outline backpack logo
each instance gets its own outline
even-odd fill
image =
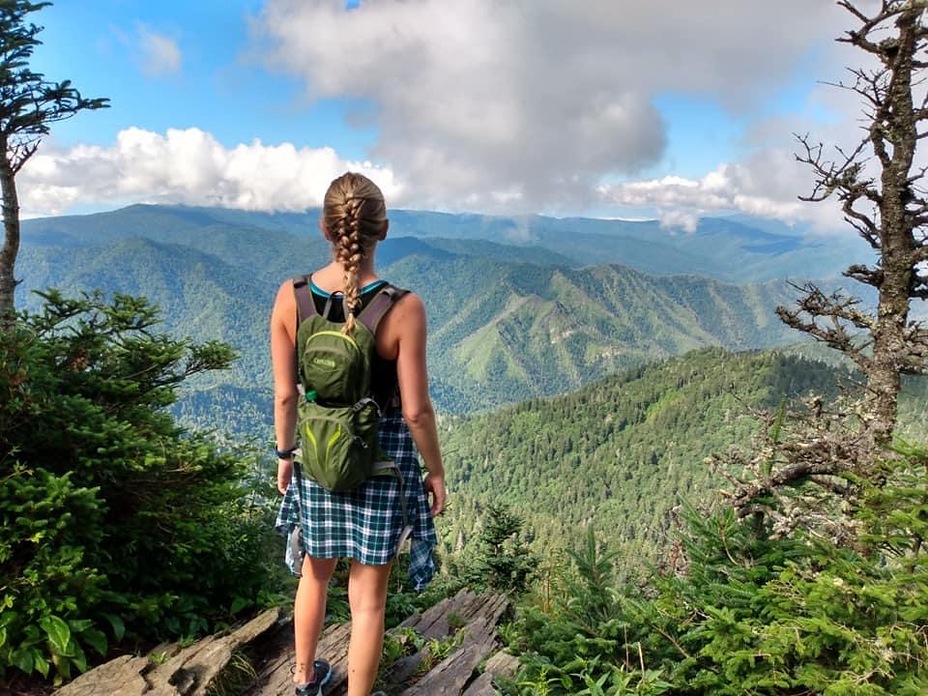
[[[381,411],[371,394],[371,365],[376,352],[375,332],[381,318],[405,292],[386,284],[358,315],[352,334],[342,333],[343,324],[331,321],[317,312],[310,293],[308,278],[294,279],[294,289],[298,301],[299,319],[296,344],[299,380],[306,396],[299,401],[297,431],[300,442],[299,462],[308,477],[330,491],[346,491],[355,488],[383,468],[393,469],[392,463],[380,468],[386,457],[377,445],[377,432]]]

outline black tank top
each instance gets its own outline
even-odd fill
[[[384,413],[400,406],[396,361],[385,360],[375,353],[372,363],[371,385],[373,397]],[[331,321],[342,324],[346,317],[343,301],[345,296],[341,293],[327,293],[310,280],[311,293],[317,312]],[[377,280],[360,289],[358,313],[364,309],[367,305],[388,282],[384,280]]]

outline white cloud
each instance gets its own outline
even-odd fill
[[[118,25],[112,23],[108,28],[110,34],[120,46],[124,47],[127,52],[129,60],[138,67],[146,77],[161,77],[180,72],[183,62],[183,55],[177,40],[163,33],[157,32],[144,23],[138,22],[130,32]]]
[[[391,206],[516,213],[576,214],[591,209],[616,217],[657,213],[668,227],[691,229],[698,216],[736,211],[833,228],[842,224],[833,204],[802,204],[796,197],[811,190],[810,172],[795,162],[797,144],[790,134],[811,131],[826,142],[852,144],[859,135],[859,101],[838,90],[822,87],[792,113],[770,112],[774,94],[825,79],[840,80],[843,66],[860,59],[832,39],[853,23],[831,0],[781,0],[763,7],[740,0],[618,2],[614,0],[467,0],[367,0],[348,12],[341,0],[268,0],[256,21],[259,48],[269,63],[299,78],[311,99],[343,98],[363,104],[359,117],[376,128],[376,143],[367,155],[378,164],[347,161],[330,148],[299,148],[289,143],[222,145],[204,128],[158,132],[124,129],[112,145],[61,150],[46,142],[21,176],[24,210],[33,215],[66,211],[71,206],[111,205],[145,200],[296,211],[317,203],[330,179],[348,169],[366,171],[382,186]],[[687,154],[667,152],[667,124],[655,105],[658,95],[685,95],[720,103],[746,125],[738,161],[714,163],[703,176],[674,175],[668,163]],[[180,70],[183,58],[176,42],[139,25],[135,44],[148,47],[152,70]]]
[[[761,217],[778,219],[789,223],[808,222],[821,231],[831,231],[841,226],[841,216],[834,201],[812,204],[798,199],[797,192],[808,193],[811,189],[811,172],[795,160],[791,154],[781,150],[769,150],[758,154],[743,163],[723,165],[698,180],[670,177],[600,186],[598,191],[605,205],[655,210],[664,227],[694,231],[699,217],[735,212]]]
[[[174,39],[157,33],[143,25],[138,27],[139,49],[141,53],[142,71],[147,75],[158,76],[181,71],[181,56],[180,47]]]
[[[347,170],[364,172],[378,183],[388,200],[401,199],[401,191],[390,170],[364,162],[345,161],[329,148],[297,148],[290,144],[266,145],[259,141],[226,149],[208,133],[196,128],[182,130],[170,129],[163,135],[135,128],[120,132],[113,147],[82,146],[67,150],[58,150],[52,142],[47,142],[27,164],[18,179],[21,206],[26,216],[59,215],[78,203],[84,206],[110,206],[138,202],[167,202],[267,210],[301,210],[319,204],[330,181]]]
[[[300,78],[311,98],[362,98],[371,104],[380,136],[372,155],[392,166],[423,206],[537,211],[582,210],[593,202],[594,187],[605,177],[641,175],[662,162],[667,142],[666,125],[654,105],[654,95],[671,92],[703,95],[739,114],[756,114],[770,95],[787,86],[800,68],[816,71],[808,82],[828,75],[831,41],[848,22],[829,0],[782,0],[762,6],[742,0],[707,0],[697,3],[662,0],[643,2],[536,0],[470,0],[451,4],[445,0],[368,0],[351,12],[336,0],[268,0],[259,20],[268,62]]]
[[[159,34],[143,24],[139,24],[136,31],[136,48],[142,71],[146,75],[156,77],[179,72],[182,64],[182,54],[177,41],[163,34]]]

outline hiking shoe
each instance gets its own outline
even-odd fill
[[[323,687],[329,682],[332,676],[332,672],[330,664],[324,660],[315,660],[313,663],[313,680],[305,685],[296,687],[295,692],[296,696],[324,696],[325,692]]]

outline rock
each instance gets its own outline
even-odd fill
[[[186,648],[170,649],[146,657],[122,656],[81,675],[54,693],[54,696],[192,696],[203,696],[215,678],[226,666],[236,650],[254,641],[279,623],[280,613],[277,608],[265,612],[232,632],[210,636]],[[173,655],[159,663],[162,654]]]
[[[293,692],[291,667],[293,663],[292,620],[281,618],[280,610],[270,610],[235,630],[207,637],[192,645],[183,648],[176,644],[161,646],[146,657],[122,656],[89,671],[55,692],[53,696],[205,696],[237,651],[244,651],[255,671],[251,684],[245,687],[242,696],[291,696]],[[413,629],[427,640],[447,641],[455,636],[458,647],[426,674],[420,674],[421,666],[430,660],[428,648],[397,661],[385,676],[389,693],[410,696],[488,696],[493,693],[492,681],[495,675],[512,675],[519,664],[500,652],[495,628],[510,604],[504,595],[478,595],[469,591],[461,592],[408,619],[395,630]],[[346,690],[348,645],[350,634],[350,623],[327,627],[320,640],[318,654],[331,662],[334,674],[326,694],[343,696]],[[487,661],[483,675],[476,673],[477,666]]]

